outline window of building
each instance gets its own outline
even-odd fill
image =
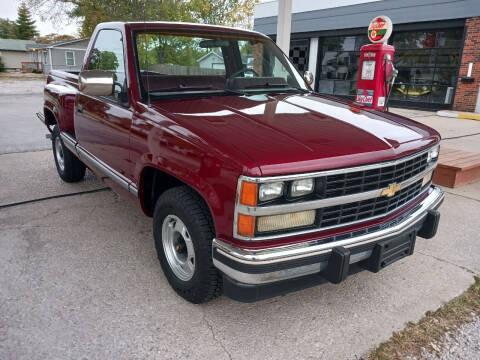
[[[368,43],[367,36],[357,36],[331,37],[323,38],[323,43],[321,53],[322,58],[320,62],[320,73],[318,85],[318,92],[344,96],[354,96],[356,91],[356,86],[358,75],[358,66],[360,55],[360,47]]]
[[[449,107],[453,100],[460,58],[463,34],[463,28],[433,31],[411,31],[394,33],[390,41],[395,47],[394,64],[399,71],[391,96],[392,101],[408,102],[414,104],[424,103],[428,107]],[[318,92],[354,98],[356,90],[358,74],[359,52],[361,46],[368,43],[368,39],[364,34],[355,36],[333,37],[322,38],[319,50],[320,74],[318,82]]]
[[[392,100],[447,106],[451,105],[455,88],[462,44],[463,28],[457,29],[448,29],[440,31],[427,31],[405,32],[393,34],[392,43],[396,49],[394,63],[399,71],[391,96]]]
[[[43,64],[48,65],[48,52],[46,51],[44,51],[42,52],[43,56]]]
[[[289,57],[292,62],[297,70],[302,73],[308,69],[308,65],[309,47],[310,39],[299,39],[301,40],[294,39],[296,40],[291,40],[290,44]]]
[[[105,29],[99,32],[89,58],[88,66],[88,70],[95,70],[93,69],[112,71],[116,86],[114,93],[111,97],[114,100],[124,104],[128,102],[127,95],[127,86],[125,74],[124,53],[122,35],[119,31],[115,30]]]
[[[75,66],[75,59],[74,52],[72,51],[66,51],[65,53],[65,57],[66,65],[69,66]]]

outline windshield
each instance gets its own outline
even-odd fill
[[[135,36],[140,78],[144,93],[148,92],[152,96],[184,96],[208,93],[227,93],[250,94],[278,92],[304,92],[308,91],[303,79],[287,58],[274,44],[271,40],[262,37],[233,34],[212,34],[168,33],[140,32]]]

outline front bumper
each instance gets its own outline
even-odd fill
[[[224,294],[236,300],[248,302],[255,301],[328,281],[337,283],[343,280],[347,275],[368,267],[368,262],[377,245],[386,240],[400,238],[413,235],[412,252],[416,235],[426,238],[434,237],[438,226],[439,214],[436,210],[443,200],[444,195],[440,188],[433,186],[431,190],[423,200],[411,209],[393,220],[376,226],[333,238],[314,240],[295,244],[255,250],[239,248],[226,243],[218,239],[214,239],[212,249],[213,263],[222,272],[224,280]]]

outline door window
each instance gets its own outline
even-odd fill
[[[111,71],[113,74],[115,84],[114,89],[114,93],[110,98],[121,103],[125,103],[128,102],[127,93],[127,85],[125,73],[124,54],[122,35],[119,31],[106,29],[100,31],[96,39],[94,47],[90,54],[88,65],[88,70],[102,70]]]

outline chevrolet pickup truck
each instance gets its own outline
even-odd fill
[[[236,300],[250,302],[326,282],[338,283],[362,269],[375,272],[413,253],[417,236],[428,239],[436,234],[439,221],[438,209],[443,199],[442,190],[432,184],[432,174],[437,164],[440,136],[435,130],[404,117],[345,100],[318,94],[310,90],[311,74],[300,75],[286,56],[268,37],[256,32],[217,26],[161,22],[115,22],[99,24],[94,31],[80,73],[51,70],[45,87],[43,112],[38,115],[51,133],[53,153],[59,176],[66,182],[81,181],[88,167],[114,189],[137,202],[147,216],[153,217],[153,235],[160,264],[169,283],[180,296],[193,303],[205,302],[223,293]]]

